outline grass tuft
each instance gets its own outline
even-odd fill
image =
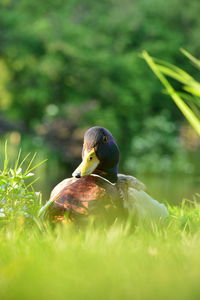
[[[5,143],[5,148],[3,168],[0,172],[0,225],[10,224],[27,223],[32,223],[34,219],[37,215],[38,211],[41,206],[41,193],[34,191],[33,184],[37,179],[32,171],[38,166],[44,162],[42,162],[33,167],[33,162],[35,155],[29,160],[30,155],[25,156],[25,158],[21,160],[21,149],[19,152],[16,160],[13,166],[9,164],[9,158],[7,148],[7,143]]]

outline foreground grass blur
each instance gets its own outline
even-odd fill
[[[200,215],[199,204],[189,208],[184,205],[178,208],[171,208],[171,215],[167,223],[161,228],[154,226],[148,229],[143,227],[132,229],[127,224],[115,225],[109,228],[94,228],[90,227],[84,231],[76,229],[70,226],[58,227],[53,231],[48,227],[43,233],[35,227],[27,229],[21,224],[14,228],[6,228],[1,232],[0,241],[1,246],[0,251],[1,260],[0,273],[0,299],[126,299],[197,299],[200,294],[199,278],[200,274],[199,266],[200,262]]]
[[[70,224],[52,229],[49,224],[37,219],[35,212],[39,207],[38,202],[31,201],[29,214],[33,214],[34,218],[24,212],[24,201],[29,199],[20,194],[12,194],[21,189],[27,196],[24,189],[24,176],[29,173],[20,169],[19,173],[11,170],[6,163],[4,170],[0,175],[4,174],[4,185],[10,186],[9,180],[14,180],[20,173],[23,178],[17,181],[18,189],[11,188],[11,193],[5,194],[1,205],[4,210],[1,217],[0,230],[0,299],[106,299],[197,299],[200,294],[199,278],[200,274],[200,258],[199,254],[200,248],[200,207],[197,194],[193,202],[184,202],[181,206],[169,207],[170,216],[166,223],[159,227],[154,224],[150,227],[143,225],[132,227],[129,221],[117,222],[110,227],[95,227],[91,225],[84,229],[78,228]],[[12,215],[10,215],[9,205],[13,204],[13,199],[22,201],[23,205],[12,208]],[[2,222],[6,218],[8,222]]]

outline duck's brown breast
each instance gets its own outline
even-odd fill
[[[54,221],[60,221],[67,212],[70,218],[71,220],[78,215],[82,215],[99,214],[101,213],[106,214],[106,212],[114,211],[121,206],[118,190],[115,185],[113,185],[101,178],[97,176],[89,176],[78,179],[72,179],[62,183],[56,188],[56,192],[52,193],[53,200],[49,212]]]

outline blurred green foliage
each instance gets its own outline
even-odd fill
[[[160,85],[154,77],[145,62],[139,57],[139,53],[145,49],[152,55],[185,67],[190,73],[190,67],[177,50],[182,46],[194,55],[198,55],[200,44],[199,34],[200,26],[199,12],[200,6],[199,0],[193,0],[190,4],[185,0],[127,0],[123,1],[113,0],[102,1],[64,0],[45,1],[36,3],[30,0],[2,0],[0,6],[0,65],[1,69],[0,82],[0,108],[5,119],[19,124],[17,130],[21,132],[26,148],[44,151],[54,161],[55,151],[60,153],[58,164],[63,165],[63,160],[70,174],[80,158],[81,140],[84,130],[88,127],[96,125],[107,127],[117,139],[121,149],[121,171],[138,172],[164,172],[176,171],[189,173],[200,170],[198,163],[194,164],[199,147],[198,143],[190,145],[190,136],[194,133],[189,133],[189,146],[185,141],[185,137],[182,117],[171,102],[167,100],[167,96],[160,93]]]

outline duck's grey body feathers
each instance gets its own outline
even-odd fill
[[[168,211],[165,205],[152,198],[146,191],[146,186],[141,182],[134,177],[127,175],[119,174],[117,184],[120,194],[122,195],[124,207],[128,209],[129,213],[137,217],[138,222],[142,222],[144,221],[148,223],[151,222],[158,222],[162,221],[168,217]]]

